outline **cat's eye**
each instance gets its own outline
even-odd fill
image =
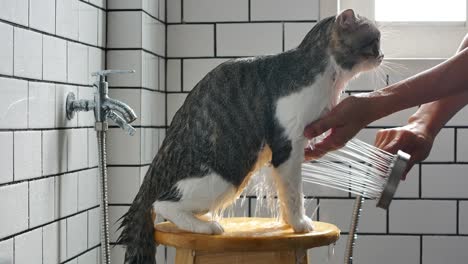
[[[369,48],[373,46],[374,44],[379,42],[379,38],[375,38],[373,39],[369,42],[363,45],[362,48],[363,49]]]

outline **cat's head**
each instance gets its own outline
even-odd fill
[[[331,29],[329,48],[330,53],[338,65],[343,69],[355,72],[355,73],[370,70],[380,65],[384,56],[381,51],[380,46],[380,32],[375,23],[364,17],[355,14],[352,9],[347,9],[336,16]]]

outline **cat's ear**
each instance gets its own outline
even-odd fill
[[[337,16],[336,20],[337,22],[341,27],[346,29],[351,28],[356,24],[357,19],[353,10],[352,9],[348,9],[343,11]]]

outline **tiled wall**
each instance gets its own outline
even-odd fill
[[[99,230],[96,143],[92,114],[85,113],[68,122],[65,117],[64,105],[67,92],[72,91],[80,98],[91,98],[93,91],[91,85],[93,80],[89,73],[104,68],[105,44],[105,1],[95,0],[84,1],[72,0],[7,0],[1,2],[0,15],[0,127],[0,263],[98,263],[99,249]]]
[[[401,184],[389,210],[385,211],[375,207],[375,201],[366,201],[360,226],[360,234],[355,253],[355,262],[363,264],[388,263],[465,263],[467,257],[466,248],[468,241],[468,194],[465,189],[468,184],[466,173],[468,158],[468,110],[466,107],[452,119],[437,137],[431,154],[427,160],[413,168],[406,181]],[[167,4],[167,116],[168,124],[188,93],[205,74],[219,64],[229,59],[246,56],[277,53],[295,47],[319,18],[319,1],[303,0],[242,0],[238,1],[218,0],[201,0],[197,1],[169,0]],[[342,263],[354,199],[349,194],[305,183],[305,190],[308,197],[307,208],[310,214],[319,203],[315,218],[338,225],[342,231],[342,237],[335,247],[334,256],[330,256],[331,249],[323,248],[310,250],[312,263]],[[437,64],[442,60],[394,60],[393,70],[386,71],[390,84]],[[416,108],[397,113],[370,124],[357,137],[372,144],[378,129],[403,125]],[[365,74],[350,84],[347,90],[348,94],[373,90],[384,86],[386,77]],[[265,209],[256,209],[257,199],[253,197],[241,207],[238,203],[234,211],[236,215],[268,215]],[[173,249],[168,249],[168,263],[173,263]]]

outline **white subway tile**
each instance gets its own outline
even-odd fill
[[[276,218],[279,214],[279,210],[280,210],[276,200],[275,198],[272,205],[270,205],[268,199],[262,198],[256,197],[258,198],[250,198],[250,213],[252,217],[269,217]]]
[[[465,106],[465,107],[460,110],[448,121],[446,125],[455,126],[466,126],[467,122],[466,121],[466,116],[468,116],[468,107]]]
[[[111,248],[111,263],[123,263],[124,261],[125,252],[125,248],[121,245],[115,245],[115,246]],[[166,262],[169,263],[175,263],[173,262]]]
[[[67,233],[67,219],[63,219],[58,222],[59,248],[58,247],[59,253],[59,258],[61,262],[62,262],[67,259]]]
[[[398,186],[397,192],[395,193],[395,197],[410,197],[415,198],[419,196],[419,167],[417,163],[408,173],[406,177],[406,180],[400,182]]]
[[[345,248],[347,242],[348,236],[341,234],[338,240],[335,244],[331,244],[328,246],[316,247],[308,250],[308,257],[310,263],[329,263],[331,264],[344,263]]]
[[[99,257],[97,248],[87,252],[84,254],[78,257],[77,263],[80,264],[97,264],[97,261]]]
[[[152,115],[157,114],[153,111],[155,107],[156,107],[154,98],[155,92],[151,92],[146,90],[140,90],[142,91],[138,91],[138,95],[141,96],[141,113],[140,117],[141,121],[140,121],[142,125],[152,125]]]
[[[66,41],[61,39],[57,38],[51,36],[43,35],[43,79],[57,81],[61,82],[65,82],[67,78],[67,58]]]
[[[178,94],[168,94],[167,97],[167,118],[168,124],[170,124],[175,114],[182,105],[184,102],[187,96],[187,94],[183,94],[182,93]]]
[[[303,187],[304,195],[315,197],[348,197],[349,193],[343,191],[328,187],[312,183],[310,183],[303,181]]]
[[[183,91],[191,91],[200,80],[208,73],[219,65],[228,60],[224,59],[186,59],[183,63]]]
[[[92,108],[92,110],[85,112],[75,112],[76,114],[74,118],[77,118],[77,124],[79,127],[88,126],[94,126],[95,122],[94,110]],[[94,102],[94,96],[95,88],[93,87],[89,87],[79,86],[81,87],[77,87],[78,93],[76,96],[76,99],[83,100],[88,100],[92,102]]]
[[[33,1],[29,1],[29,21],[30,27],[53,34],[55,33],[55,0],[36,1],[32,0]]]
[[[62,130],[48,130],[42,132],[42,165],[43,175],[49,175],[67,171],[67,134]]]
[[[108,169],[109,199],[109,203],[131,203],[133,200],[139,189],[140,183],[139,179],[140,177],[139,168],[135,167],[109,167]]]
[[[68,170],[71,171],[84,168],[88,166],[87,133],[87,128],[77,129],[68,130]]]
[[[251,56],[267,54],[274,54],[282,51],[282,25],[279,23],[268,23],[250,24],[247,23],[243,24],[221,24],[217,25],[217,34],[216,38],[217,48],[217,55],[222,56]]]
[[[245,0],[232,1],[228,0],[201,0],[197,1],[183,1],[184,18],[184,22],[202,22],[225,21],[247,21],[248,19],[249,5],[248,7],[249,1]]]
[[[392,233],[418,233],[425,234],[430,233],[435,234],[444,233],[442,234],[455,233],[456,231],[456,201],[421,200],[420,201],[404,200],[393,200],[389,209],[389,231]]]
[[[110,128],[107,135],[107,153],[108,163],[113,165],[118,164],[140,164],[141,159],[140,155],[141,129],[139,128],[136,129],[136,133],[132,136],[130,136],[123,131],[122,129],[118,128]]]
[[[154,97],[153,98],[153,103],[152,108],[154,111],[154,113],[152,113],[152,125],[159,126],[164,126],[165,124],[166,110],[165,104],[166,104],[165,100],[166,95],[164,93],[156,92],[158,93],[153,93]]]
[[[157,90],[158,88],[159,82],[158,78],[159,68],[158,70],[159,64],[159,58],[156,56],[152,54],[145,52],[143,52],[142,69],[142,86],[149,89],[153,90]]]
[[[434,141],[431,151],[429,155],[425,161],[430,161],[447,162],[454,161],[454,129],[442,129],[437,136]]]
[[[95,132],[94,128],[89,128],[88,131],[88,167],[93,167],[98,165],[98,151],[97,141],[96,130]]]
[[[61,36],[75,40],[78,40],[79,24],[79,9],[78,5],[79,1],[77,0],[64,0],[56,2],[56,34]]]
[[[377,263],[382,264],[405,263],[419,263],[420,253],[420,245],[418,236],[383,236],[359,235],[357,240],[356,247],[354,251],[354,259],[356,263],[363,264],[373,264]]]
[[[125,0],[109,0],[107,4],[108,9],[141,9],[142,7],[142,0],[131,1]]]
[[[22,180],[41,176],[41,131],[21,131],[14,133],[14,165],[15,169],[14,174],[14,180]]]
[[[60,262],[59,255],[66,254],[66,252],[60,252],[61,247],[60,246],[60,240],[61,232],[66,233],[66,230],[61,230],[59,227],[59,222],[55,222],[50,224],[43,227],[43,264],[55,264]]]
[[[160,142],[159,145],[161,146],[163,144],[166,134],[166,129],[161,129],[159,132],[159,138]]]
[[[100,227],[101,223],[100,212],[100,208],[96,208],[88,211],[88,232],[87,236],[88,240],[88,248],[94,247],[100,243]]]
[[[167,60],[167,91],[179,92],[182,91],[181,84],[181,60],[177,59],[173,60],[174,59],[171,59]]]
[[[38,229],[33,230],[15,237],[14,245],[15,249],[15,264],[23,264],[38,263],[38,260],[42,260],[42,229],[38,228]]]
[[[11,182],[13,179],[13,134],[12,132],[0,132],[0,146],[2,146],[2,148],[0,148],[0,168],[2,168],[2,173],[0,173],[0,183]]]
[[[68,82],[82,84],[88,84],[90,74],[88,68],[88,47],[84,45],[72,42],[68,42],[68,63],[67,70],[68,70],[67,74]]]
[[[159,60],[159,90],[164,91],[166,90],[166,60],[161,58]]]
[[[96,76],[92,76],[92,73],[105,69],[105,53],[103,50],[96,48],[92,47],[88,47],[88,61],[89,67],[88,65],[89,75],[88,73],[89,79],[89,84],[93,84],[97,79],[97,77]]]
[[[167,254],[166,263],[175,263],[175,261],[176,249],[173,247],[166,246],[167,250]]]
[[[141,35],[142,43],[142,47],[147,50],[151,51],[159,55],[164,56],[165,34],[165,27],[162,23],[144,13],[142,16],[142,26],[141,24],[142,30],[142,37]]]
[[[34,82],[29,82],[29,104],[28,109],[29,113],[28,120],[28,128],[51,128],[55,127],[55,84],[48,83]]]
[[[141,139],[141,156],[142,158],[141,163],[145,164],[150,163],[154,157],[153,155],[154,151],[154,149],[158,149],[158,144],[156,141],[156,145],[153,141],[154,137],[152,132],[156,130],[155,129],[149,128],[142,128]]]
[[[166,1],[164,0],[159,0],[159,19],[163,21],[167,20],[166,19],[165,16],[166,18]]]
[[[385,233],[386,231],[387,222],[386,219],[387,211],[380,208],[376,207],[376,201],[372,200],[367,200],[363,203],[362,208],[361,217],[359,225],[359,232],[370,233]],[[349,214],[351,214],[353,209],[351,206],[348,210]]]
[[[419,59],[392,59],[388,60],[393,64],[390,64],[389,77],[390,83],[395,83],[424,71],[444,61],[443,59],[423,59],[417,58]]]
[[[114,99],[119,100],[125,103],[131,107],[134,111],[138,118],[131,124],[134,125],[139,125],[143,123],[145,123],[145,118],[144,113],[143,115],[141,111],[142,109],[142,105],[141,98],[142,100],[141,91],[143,90],[130,88],[126,89],[111,89],[113,88],[109,89],[109,96]]]
[[[392,114],[375,121],[368,125],[373,126],[399,126],[406,125],[409,117],[416,112],[417,108],[418,107],[414,107],[412,108],[406,109]]]
[[[364,91],[371,91],[379,89],[387,86],[386,81],[387,83],[387,74],[391,74],[386,71],[382,73],[376,70],[373,71],[370,71],[361,73],[358,77],[351,80],[346,87],[345,91],[351,91],[355,90]],[[401,118],[404,120],[396,120],[396,122],[403,122],[405,125],[409,116],[403,116]],[[414,108],[410,111],[414,111],[417,109]],[[400,114],[407,114],[404,112]],[[396,115],[395,118],[399,118]]]
[[[14,29],[14,74],[15,76],[31,78],[38,79],[42,79],[42,35],[36,32],[16,27]]]
[[[98,9],[88,4],[84,3],[80,1],[78,4],[79,14],[79,41],[82,42],[93,45],[97,45],[98,23]]]
[[[0,23],[0,36],[2,40],[0,44],[0,74],[11,75],[13,74],[13,27],[4,23]]]
[[[98,168],[93,169],[85,170],[78,172],[78,211],[84,210],[99,204],[98,199],[98,190],[99,186],[98,175]]]
[[[248,217],[249,215],[249,198],[238,198],[235,202],[225,209],[224,213],[224,217]]]
[[[157,17],[159,16],[159,8],[158,10],[159,5],[159,1],[157,0],[142,0],[142,1],[141,5],[143,10],[147,12],[152,16]]]
[[[172,0],[167,2],[167,22],[170,23],[176,23],[181,22],[181,5],[182,0]]]
[[[121,11],[117,12],[108,12],[108,37],[107,44],[109,48],[138,48],[142,47],[142,12],[138,11]],[[123,31],[126,34],[122,34]]]
[[[14,253],[13,248],[14,250],[13,242],[13,238],[6,240],[0,242],[0,263],[9,264],[14,263]]]
[[[67,257],[69,258],[76,255],[81,253],[87,249],[87,214],[88,213],[84,212],[77,215],[71,217],[67,219]]]
[[[468,201],[460,201],[459,204],[459,217],[458,221],[459,225],[459,233],[462,234],[468,234]]]
[[[105,47],[106,45],[106,40],[107,30],[106,32],[107,26],[107,12],[100,10],[98,10],[98,32],[97,45],[100,47]]]
[[[20,24],[26,26],[28,26],[28,0],[16,0],[14,1],[3,1],[2,3],[2,7],[0,10],[0,18],[11,22]]]
[[[107,68],[112,69],[132,69],[136,71],[135,73],[131,74],[122,74],[112,75],[108,77],[109,86],[114,87],[142,87],[142,51],[136,50],[131,50],[127,51],[123,50],[111,50],[107,52]]]
[[[167,25],[167,41],[168,45],[167,54],[168,57],[183,57],[206,56],[214,56],[214,25]]]
[[[343,199],[320,199],[319,206],[319,221],[331,223],[335,225],[341,229],[344,233],[349,231],[349,225],[353,208],[353,200]]]
[[[457,132],[457,161],[462,162],[468,162],[468,129],[458,129]]]
[[[315,24],[310,22],[304,23],[305,22],[302,22],[298,23],[285,23],[284,26],[284,46],[285,50],[289,50],[297,47],[302,41],[308,32],[312,29]]]
[[[47,178],[30,182],[29,191],[30,220],[30,227],[32,227],[46,223],[54,220],[55,214],[54,204],[55,198],[55,187],[54,177],[49,177],[51,178]]]
[[[0,237],[4,237],[27,229],[28,225],[28,182],[22,183],[0,187],[0,208],[2,212],[8,212],[8,214],[3,214],[2,225],[0,225]]]
[[[443,165],[436,165],[422,164],[422,175],[421,184],[422,192],[421,196],[424,198],[466,198],[467,196],[466,186],[468,186],[468,178],[466,174],[468,169],[468,165],[457,164]]]
[[[254,20],[318,20],[319,16],[319,0],[251,0],[251,19]]]
[[[56,196],[55,194],[56,204],[56,217],[64,217],[77,212],[77,203],[78,205],[77,199],[78,193],[77,195],[78,184],[77,173],[70,173],[59,176],[55,177],[55,190]]]
[[[422,260],[424,264],[438,264],[442,263],[459,264],[464,264],[468,258],[468,252],[466,246],[468,243],[468,237],[459,237],[437,236],[428,236],[423,238]]]
[[[27,128],[27,122],[28,86],[28,81],[6,78],[0,78],[0,94],[2,95],[0,98],[0,113],[3,113],[0,116],[0,128]]]
[[[90,3],[97,6],[102,8],[106,8],[106,0],[89,0],[89,4]]]
[[[67,97],[70,92],[74,93],[76,99],[78,94],[77,86],[74,86],[58,84],[56,86],[55,107],[56,105],[55,114],[55,125],[58,127],[76,127],[78,123],[77,122],[76,114],[73,119],[69,120],[66,115],[66,101]]]
[[[121,221],[117,221],[128,211],[129,207],[130,206],[110,206],[109,209],[109,223],[110,241],[112,242],[116,242],[118,238],[122,231],[122,229],[119,229]]]

